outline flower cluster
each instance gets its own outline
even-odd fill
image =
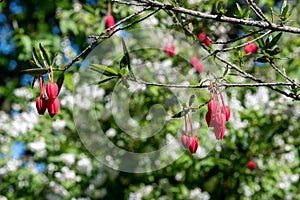
[[[189,136],[188,132],[188,128],[186,116],[184,116],[185,122],[185,136],[184,134],[181,138],[181,141],[184,147],[189,149],[189,150],[192,154],[196,153],[198,146],[198,139],[194,134],[194,130],[192,124],[191,119],[189,114],[187,114],[188,116],[191,132],[191,136]]]
[[[209,37],[207,37],[207,35],[203,33],[199,33],[198,36],[199,40],[205,44],[205,45],[209,47],[211,43],[211,41]]]
[[[40,76],[40,95],[36,100],[36,105],[37,111],[40,115],[44,115],[45,112],[48,108],[48,112],[52,119],[59,111],[60,107],[60,102],[58,98],[57,97],[59,89],[57,84],[53,82],[53,78],[51,76],[50,82],[46,84],[46,89],[47,97],[45,97],[44,92],[44,80],[42,76]]]
[[[225,123],[229,120],[230,116],[230,110],[229,106],[225,105],[223,97],[221,92],[218,93],[217,88],[211,84],[210,99],[208,103],[208,111],[206,114],[206,122],[209,127],[213,127],[215,136],[218,140],[223,139],[225,133],[226,127]],[[220,104],[220,100],[221,98],[221,102]],[[218,96],[219,93],[219,98]]]

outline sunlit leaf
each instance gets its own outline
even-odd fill
[[[90,69],[104,75],[109,76],[117,76],[118,74],[115,70],[109,67],[98,64],[92,64],[92,65],[88,67]]]
[[[41,63],[40,62],[35,49],[33,46],[33,58],[35,63],[38,67],[43,68]]]
[[[43,60],[46,67],[49,67],[50,65],[50,60],[48,55],[46,51],[42,46],[43,45],[39,44],[40,52],[41,52],[41,56]]]

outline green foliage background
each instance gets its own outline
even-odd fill
[[[4,1],[0,5],[1,14],[6,16],[6,21],[1,24],[11,27],[11,37],[2,37],[10,44],[14,44],[14,50],[8,54],[0,53],[0,146],[0,199],[17,199],[170,199],[299,199],[300,178],[299,155],[300,131],[299,118],[300,104],[264,88],[226,88],[226,100],[232,111],[232,118],[227,124],[227,130],[223,141],[217,143],[207,156],[193,155],[186,151],[178,160],[164,168],[156,171],[140,174],[120,172],[109,168],[94,158],[83,145],[77,133],[73,119],[73,108],[69,103],[73,91],[81,90],[73,84],[74,74],[79,69],[79,64],[74,65],[66,74],[63,90],[60,96],[62,103],[61,112],[52,119],[47,115],[38,117],[35,110],[35,100],[40,93],[37,86],[32,90],[20,70],[30,68],[27,61],[32,58],[32,47],[37,47],[40,42],[50,52],[52,57],[56,56],[56,65],[62,67],[67,64],[82,50],[89,44],[88,36],[101,33],[104,29],[104,18],[107,12],[107,1],[32,1]],[[143,152],[165,145],[167,133],[178,139],[176,134],[182,132],[182,122],[179,118],[169,122],[155,137],[139,142],[134,141],[122,132],[116,125],[112,116],[99,119],[105,131],[114,130],[116,136],[110,139],[123,148]],[[284,34],[278,44],[283,51],[278,56],[289,60],[277,60],[278,64],[284,66],[289,76],[299,80],[299,36],[292,34]],[[222,24],[207,20],[193,19],[194,33],[204,30],[214,40],[236,38],[239,31],[247,31],[251,28],[228,24]],[[131,104],[146,112],[153,103],[163,104],[170,96],[167,89],[146,86],[146,91],[139,93],[131,98]],[[241,51],[242,57],[241,67],[265,80],[279,80],[278,75],[270,71],[265,64],[261,67]],[[180,31],[174,24],[167,23],[173,19],[166,12],[160,11],[155,16],[158,28]],[[134,8],[114,3],[112,11],[115,19],[119,20],[135,12]],[[199,138],[208,133],[204,120],[206,106],[192,115],[200,126],[196,133]],[[96,108],[100,113],[105,112],[107,101],[115,82],[109,82],[98,89],[104,91],[103,100]],[[184,7],[210,12],[213,5],[211,0],[201,4],[196,1],[183,1]],[[17,159],[11,159],[11,146],[16,141],[25,142],[25,155]],[[176,57],[172,61],[172,67],[176,67],[184,74],[188,74],[192,69],[182,58]],[[278,11],[281,1],[260,1],[259,5],[269,18],[269,6]],[[154,60],[157,52],[145,50],[134,54],[146,60]],[[209,92],[205,89],[196,94],[198,106],[209,99]],[[296,27],[299,23],[299,8],[294,5],[290,25]],[[228,15],[238,13],[234,1],[225,1]],[[16,2],[25,10],[19,13],[13,13],[9,7]],[[247,167],[247,163],[252,157],[257,164],[257,169],[251,172]],[[192,56],[200,47],[181,49],[179,44],[179,52],[183,51]],[[146,115],[132,108],[131,115],[143,119]],[[240,61],[233,52],[225,55],[236,64]],[[196,84],[200,76],[193,70],[190,83]],[[40,172],[36,171],[35,163],[45,163],[45,168]],[[168,110],[174,114],[180,110],[180,106],[176,105]],[[211,60],[206,63],[206,71],[211,65],[222,66]],[[8,67],[12,59],[18,64],[13,70]],[[120,44],[120,37],[110,38],[114,44]],[[66,153],[75,160],[70,162],[63,159]],[[170,58],[164,55],[159,57],[161,62]],[[133,28],[142,28],[146,24],[140,23]],[[34,142],[38,142],[39,150],[32,147]],[[239,77],[227,76],[228,80],[235,80]],[[199,146],[207,144],[203,138]],[[222,27],[225,31],[221,32],[215,27]],[[154,36],[148,40],[156,41]],[[140,123],[150,123],[145,120]]]

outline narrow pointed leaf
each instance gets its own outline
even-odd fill
[[[101,84],[111,80],[117,78],[116,76],[111,76],[113,77],[107,77],[103,79],[102,79],[99,81],[95,83],[99,85]]]
[[[28,63],[33,67],[37,67],[37,66],[33,60],[28,60]]]
[[[105,66],[98,64],[92,64],[92,65],[88,67],[90,69],[99,73],[103,74],[107,76],[118,76],[118,73],[113,69],[106,66]]]
[[[39,46],[42,58],[46,67],[49,67],[50,65],[50,60],[48,55],[46,51],[42,46],[40,43]]]
[[[276,45],[282,35],[282,32],[281,32],[277,34],[270,42],[267,46],[267,48],[271,48]]]
[[[31,82],[31,88],[34,88],[35,81],[36,81],[38,77],[36,76],[34,76]]]
[[[122,41],[124,56],[121,61],[120,65],[120,69],[127,66],[127,67],[129,71],[130,76],[135,79],[134,73],[133,72],[131,68],[130,62],[130,58],[127,47],[126,46],[124,39],[122,37]]]
[[[34,68],[32,69],[28,69],[20,71],[23,73],[29,74],[33,76],[41,76],[47,73],[48,71],[49,70],[44,68],[42,69],[38,68]]]
[[[35,49],[33,46],[33,58],[35,63],[38,67],[43,68],[41,63],[40,62]]]
[[[58,86],[58,95],[60,91],[64,81],[64,72],[62,72],[58,78],[56,82]]]

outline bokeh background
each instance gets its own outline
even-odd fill
[[[112,114],[106,110],[111,109],[111,96],[116,82],[109,82],[98,87],[96,92],[89,90],[90,82],[75,84],[85,58],[70,68],[65,75],[65,81],[59,97],[61,101],[61,110],[53,119],[47,114],[39,117],[35,108],[35,100],[39,95],[38,83],[31,89],[32,76],[19,72],[30,67],[28,60],[32,58],[32,47],[38,48],[39,42],[49,51],[55,66],[64,67],[92,41],[87,36],[104,32],[108,1],[70,1],[5,0],[0,3],[0,144],[0,199],[131,199],[286,199],[299,199],[300,182],[299,177],[300,170],[299,161],[300,127],[299,122],[300,104],[273,91],[266,88],[228,88],[224,93],[226,102],[231,107],[232,115],[223,141],[217,142],[212,140],[213,132],[206,127],[205,120],[206,106],[192,114],[193,124],[200,143],[197,153],[192,155],[180,146],[180,135],[184,133],[183,119],[169,120],[154,137],[135,140],[118,127]],[[74,106],[86,109],[92,108],[99,113],[97,120],[101,125],[104,135],[117,146],[128,151],[142,153],[158,149],[167,144],[170,138],[177,140],[181,155],[170,164],[163,168],[142,173],[130,173],[113,169],[97,159],[83,144],[74,122]],[[153,80],[170,83],[174,82],[169,71],[175,69],[186,78],[181,83],[197,84],[200,79],[207,78],[210,72],[221,74],[222,64],[210,58],[203,61],[205,68],[202,75],[189,65],[189,58],[196,54],[200,59],[207,55],[199,46],[182,44],[174,32],[180,30],[173,26],[173,19],[162,10],[152,17],[134,26],[131,31],[135,28],[155,27],[163,30],[166,35],[161,44],[172,41],[176,44],[178,56],[172,58],[157,49],[142,49],[143,45],[135,52],[131,56],[133,66],[144,66],[149,74],[148,80]],[[165,109],[168,116],[180,111],[181,105],[173,96],[174,92],[166,88],[143,86],[133,93],[130,99],[130,113],[142,126],[151,123],[147,114],[153,104],[168,105]],[[278,64],[284,67],[289,76],[299,81],[300,47],[300,39],[298,35],[285,33],[278,44],[282,50],[278,57],[289,59],[277,60]],[[214,22],[209,20],[193,19],[194,33],[204,32],[214,40],[227,40],[240,36],[252,28]],[[234,52],[227,52],[221,55],[233,62],[239,62],[249,73],[268,81],[280,81],[280,77],[265,64],[254,62],[254,56],[244,56],[242,62],[236,59]],[[114,3],[111,11],[117,22],[136,11],[136,7]],[[213,1],[183,1],[183,6],[210,13]],[[185,94],[196,93],[195,107],[209,100],[209,90],[198,90],[178,92]],[[259,5],[269,18],[271,6],[275,12],[279,10],[282,1],[259,1]],[[292,1],[291,26],[299,26],[299,12],[298,1]],[[130,37],[130,30],[116,33],[110,40],[116,47],[121,45],[121,37]],[[236,1],[225,1],[229,16],[237,14]],[[118,63],[121,56],[113,54],[108,59],[99,61],[105,63]],[[254,171],[247,168],[247,163],[251,160],[255,161],[257,167]],[[237,81],[245,81],[237,76],[227,76],[228,80]],[[149,32],[149,41],[157,42],[157,36]],[[153,78],[152,72],[162,74]],[[133,171],[138,170],[138,166],[131,166]],[[112,158],[104,156],[107,162]],[[252,13],[250,17],[257,17]],[[241,0],[240,5],[245,6]]]

